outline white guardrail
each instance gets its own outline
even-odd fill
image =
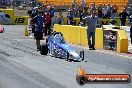
[[[126,32],[130,32],[130,27],[128,26],[121,26],[109,25],[103,25],[104,28],[109,29],[114,29],[112,28],[117,27],[118,30],[118,28],[126,31]]]

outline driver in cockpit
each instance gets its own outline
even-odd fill
[[[54,37],[55,44],[56,43],[65,43],[63,36],[60,34],[56,34]]]

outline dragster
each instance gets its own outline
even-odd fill
[[[84,51],[82,51],[81,50],[80,55],[76,53],[74,49],[70,47],[70,45],[65,42],[67,41],[65,41],[62,33],[60,32],[53,32],[51,35],[50,34],[46,40],[46,44],[41,45],[40,48],[40,54],[43,55],[47,55],[49,52],[50,55],[56,57],[54,58],[60,57],[58,58],[65,59],[67,61],[79,61],[79,62],[84,60]]]

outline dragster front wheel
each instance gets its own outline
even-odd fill
[[[65,59],[67,62],[69,59],[69,54],[70,53],[66,52]]]

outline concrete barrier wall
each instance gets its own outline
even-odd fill
[[[17,25],[28,25],[28,18],[30,17],[26,16],[15,16],[14,14],[14,10],[12,9],[0,9],[0,24],[9,24],[14,25],[12,24]]]
[[[56,24],[55,23],[54,28],[53,30],[58,32],[62,32],[62,33],[64,36],[65,40],[69,43],[83,46],[88,47],[87,35],[86,28],[87,27],[76,26],[66,25],[62,25]],[[126,35],[125,30],[113,30],[111,31],[116,31],[117,33],[117,52],[122,53],[127,53],[128,51],[128,39]],[[104,47],[104,36],[103,32],[104,32],[101,28],[97,28],[96,30],[95,37],[95,47],[99,49],[103,49]],[[107,30],[106,28],[105,30]]]
[[[128,51],[128,38],[125,31],[123,30],[118,30],[118,32],[117,30],[118,34],[117,37],[118,35],[117,42],[117,52],[123,53],[127,53]]]
[[[114,25],[120,26],[120,19],[118,18],[114,19],[118,22]],[[80,18],[74,18],[75,21],[76,19],[76,24],[77,26],[80,22]],[[108,21],[109,23],[111,19],[99,19],[105,23]],[[67,24],[67,18],[64,18],[64,24]],[[127,19],[126,24],[128,27],[128,21]]]

